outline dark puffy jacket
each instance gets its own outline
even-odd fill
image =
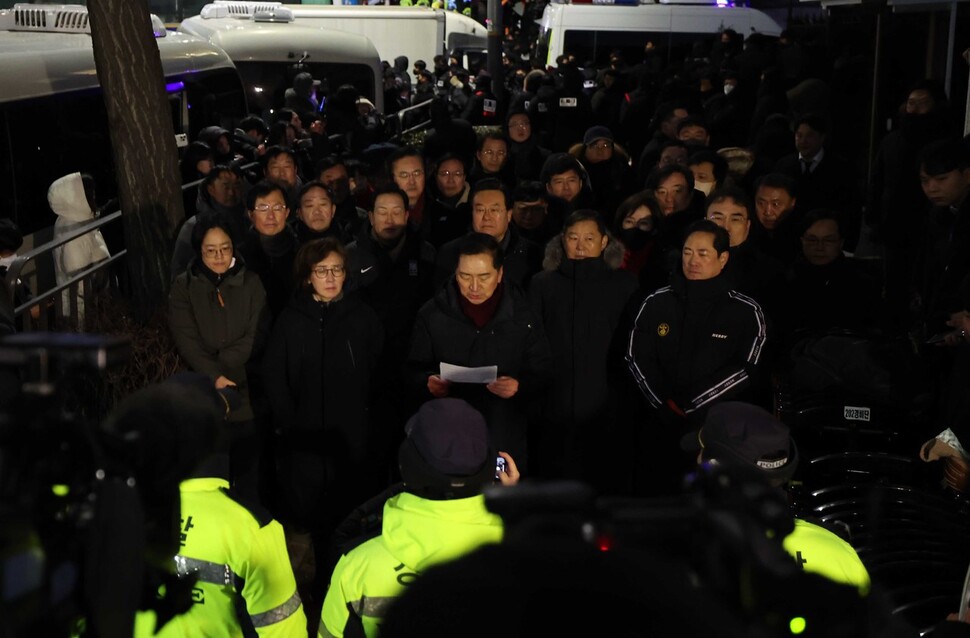
[[[514,285],[505,285],[495,316],[480,330],[461,311],[457,286],[449,283],[420,309],[414,328],[409,359],[412,381],[424,399],[431,398],[426,386],[428,376],[439,373],[441,362],[468,367],[497,365],[497,376],[511,376],[519,382],[518,394],[508,399],[500,398],[478,384],[451,384],[450,395],[467,401],[484,415],[496,449],[510,453],[521,468],[526,464],[526,403],[542,390],[548,381],[551,370],[549,343],[525,294]]]
[[[198,271],[201,266],[193,264],[174,281],[169,292],[168,324],[180,355],[192,370],[208,375],[213,381],[222,375],[237,384],[244,402],[233,414],[233,419],[244,420],[253,417],[249,401],[249,386],[246,365],[253,353],[254,345],[265,325],[266,295],[257,275],[239,264],[223,276],[218,284]]]
[[[347,268],[348,272],[347,289],[359,290],[363,300],[374,309],[384,326],[387,343],[386,354],[392,364],[402,364],[406,358],[408,343],[417,310],[433,295],[434,248],[415,233],[408,232],[399,251],[393,253],[372,238],[369,223],[361,229],[356,241],[348,247]]]
[[[286,498],[295,514],[312,527],[318,517],[307,510],[323,508],[319,500],[329,493],[328,503],[337,519],[379,487],[376,476],[380,469],[374,467],[375,430],[369,417],[371,380],[383,346],[383,329],[377,316],[356,294],[350,293],[336,301],[326,304],[316,302],[308,291],[299,291],[278,317],[264,353],[262,364],[265,393],[271,408],[274,427],[282,435],[280,475]]]
[[[631,273],[617,269],[623,257],[624,247],[612,239],[600,259],[566,260],[560,237],[556,236],[547,245],[543,271],[533,277],[529,292],[534,308],[539,315],[551,346],[554,368],[553,379],[543,416],[562,425],[584,423],[610,410],[611,386],[616,387],[617,370],[623,373],[622,346],[628,333],[618,333],[623,324],[624,312],[637,288],[637,277]]]
[[[501,244],[504,253],[503,268],[505,281],[510,281],[522,288],[526,288],[532,276],[540,270],[542,255],[540,246],[520,236],[518,229],[510,223],[506,235]],[[441,248],[438,256],[435,273],[435,287],[439,288],[453,278],[459,259],[458,251],[462,238],[459,238],[445,244]]]

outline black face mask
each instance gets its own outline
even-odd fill
[[[628,250],[635,251],[641,250],[651,239],[653,235],[653,231],[646,231],[634,226],[633,228],[622,230],[620,234],[620,240]]]

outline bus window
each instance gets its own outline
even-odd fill
[[[0,105],[0,117],[4,134],[0,151],[0,173],[3,177],[4,185],[0,200],[5,215],[15,219],[25,236],[52,225],[56,218],[47,205],[47,190],[54,180],[72,172],[86,172],[94,177],[99,187],[98,199],[102,201],[113,196],[114,170],[107,118],[100,90],[62,94]]]
[[[291,87],[295,72],[283,72],[283,67],[293,67],[292,63],[258,61],[256,62],[238,62],[236,65],[247,92],[247,99],[251,112],[263,114],[283,106],[285,90]],[[346,84],[353,85],[362,97],[374,101],[374,74],[370,66],[359,64],[311,63],[303,63],[301,70],[311,73],[314,79],[324,81],[329,95],[333,95],[340,86]]]
[[[201,129],[214,124],[231,131],[240,120],[249,114],[246,103],[244,90],[238,74],[234,69],[217,69],[202,73],[181,76],[180,80],[184,82],[187,95],[186,106],[190,139],[194,139]]]

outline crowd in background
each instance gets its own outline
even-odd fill
[[[320,111],[314,78],[298,74],[280,109],[240,120],[235,129],[205,128],[182,155],[183,180],[203,179],[185,198],[187,215],[172,259],[169,325],[184,364],[243,397],[232,413],[231,478],[234,487],[262,500],[292,533],[310,533],[317,553],[316,593],[321,596],[335,561],[333,532],[355,507],[397,479],[397,454],[409,417],[430,399],[461,398],[482,414],[495,448],[511,457],[524,478],[580,478],[608,495],[670,494],[694,459],[679,451],[679,438],[700,428],[711,405],[734,399],[773,409],[773,386],[791,372],[793,353],[807,340],[838,330],[880,338],[897,334],[954,347],[921,348],[941,392],[924,459],[966,455],[965,357],[970,285],[970,153],[949,118],[946,96],[934,80],[919,82],[902,98],[894,129],[883,140],[867,184],[861,169],[859,140],[851,134],[853,109],[838,96],[845,69],[824,73],[812,51],[787,32],[775,42],[728,32],[695,44],[682,60],[649,41],[635,60],[615,50],[603,64],[563,55],[554,68],[531,68],[528,38],[506,42],[503,91],[496,96],[487,71],[466,69],[440,55],[427,63],[399,58],[385,68],[385,115],[348,86],[338,87]],[[432,126],[412,144],[388,143],[383,118],[403,108],[428,102]],[[475,369],[481,381],[462,383],[444,364]]]

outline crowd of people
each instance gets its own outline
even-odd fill
[[[372,138],[370,103],[355,99],[350,88],[332,102],[351,109],[339,117],[280,108],[272,124],[252,115],[238,124],[238,130],[206,129],[181,160],[185,179],[201,178],[172,257],[169,325],[185,367],[207,375],[215,389],[239,395],[230,413],[229,485],[253,501],[262,501],[292,536],[310,535],[317,561],[304,601],[324,608],[320,636],[352,635],[348,622],[374,636],[386,605],[401,590],[393,583],[368,594],[361,580],[372,562],[411,576],[500,536],[500,524],[478,502],[463,510],[437,503],[464,500],[494,479],[582,479],[604,494],[655,495],[676,492],[684,472],[697,462],[680,448],[682,437],[709,427],[711,411],[726,402],[746,402],[740,410],[760,426],[773,426],[769,416],[744,411],[757,405],[772,410],[772,382],[784,377],[801,340],[837,329],[867,334],[907,334],[954,347],[931,350],[940,396],[940,434],[923,447],[925,459],[965,457],[969,442],[964,386],[970,325],[970,151],[947,121],[946,97],[932,80],[913,85],[898,113],[898,126],[882,142],[868,190],[856,170],[856,163],[841,156],[830,134],[842,127],[802,51],[787,33],[774,49],[727,32],[713,42],[698,43],[688,59],[674,64],[663,59],[651,42],[642,60],[626,61],[617,51],[602,69],[563,55],[554,69],[528,69],[511,54],[505,56],[507,92],[497,97],[481,71],[471,80],[468,71],[436,58],[431,68],[418,60],[412,69],[417,86],[404,85],[405,68],[390,67],[385,104],[431,103],[432,127],[420,144],[400,147]],[[349,552],[340,541],[345,521],[363,516],[358,506],[403,476],[405,493],[383,497],[367,513],[384,509],[383,546],[372,540]],[[440,543],[444,554],[405,559],[399,534],[417,518],[449,520],[427,542]],[[472,489],[420,492],[428,476],[477,476]],[[855,252],[873,241],[885,247],[884,269]],[[439,431],[450,422],[475,430],[473,443]],[[754,455],[756,467],[779,467],[765,449]],[[496,474],[493,459],[499,455],[508,464]],[[241,170],[246,160],[258,161],[259,170]]]

